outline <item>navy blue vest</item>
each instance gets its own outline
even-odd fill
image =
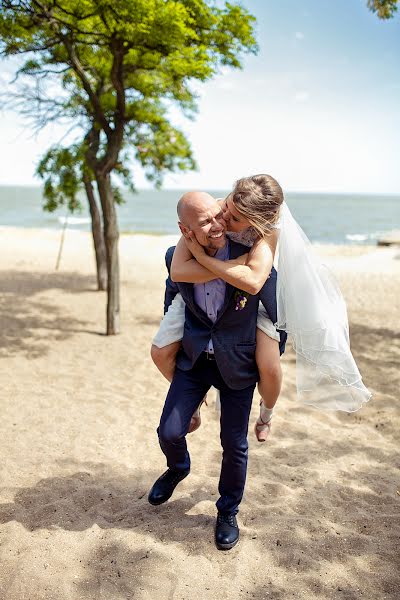
[[[174,296],[180,292],[186,304],[184,332],[182,342],[182,347],[177,356],[177,366],[183,370],[190,370],[202,352],[206,349],[208,341],[212,339],[216,361],[222,377],[227,385],[231,388],[240,390],[257,382],[259,378],[255,357],[256,339],[256,327],[259,302],[261,300],[272,322],[276,322],[277,318],[276,295],[276,286],[277,272],[273,267],[271,273],[258,295],[248,295],[245,307],[241,310],[236,310],[238,289],[227,283],[224,303],[218,314],[217,320],[214,324],[202,309],[195,303],[193,284],[183,283],[173,283],[169,276],[166,282],[165,302],[164,307],[166,312]],[[233,259],[249,251],[248,247],[229,240],[229,257]],[[169,272],[175,247],[170,247],[166,254],[166,264]],[[280,354],[284,352],[287,336],[286,332],[280,332]]]

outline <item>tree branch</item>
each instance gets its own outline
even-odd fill
[[[86,36],[92,36],[100,39],[105,37],[104,34],[91,31],[87,31],[83,30],[69,22],[64,20],[57,16],[51,11],[50,11],[38,0],[32,0],[33,4],[35,4],[42,12],[44,17],[52,22],[61,25],[66,28],[70,31],[76,33]],[[55,2],[53,2],[53,6],[61,10],[63,9]],[[76,18],[79,18],[75,13],[69,13]],[[36,15],[40,18],[41,16],[40,14]],[[31,16],[35,17],[34,12]]]
[[[96,118],[99,123],[108,137],[112,135],[113,132],[106,118],[102,109],[98,98],[92,88],[89,80],[75,52],[75,50],[68,36],[63,36],[64,45],[67,50],[70,59],[74,70],[81,80],[83,87],[88,95],[94,109]]]

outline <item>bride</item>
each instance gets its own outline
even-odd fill
[[[272,323],[261,303],[258,313],[256,359],[260,377],[258,388],[261,396],[260,413],[254,428],[258,441],[265,441],[270,431],[273,412],[282,384],[279,344],[279,331],[283,330],[290,334],[296,355],[296,372],[298,399],[323,410],[356,411],[372,396],[364,385],[350,349],[347,313],[343,297],[333,275],[314,254],[310,242],[291,214],[278,181],[268,175],[255,175],[237,181],[233,190],[221,203],[228,237],[249,247],[249,253],[237,260],[224,262],[207,255],[190,231],[184,231],[175,250],[171,270],[171,279],[176,282],[201,283],[219,278],[236,287],[247,294],[257,294],[271,271],[275,257],[277,264],[277,319]],[[171,381],[175,366],[175,360],[183,333],[184,303],[179,293],[167,312],[153,341],[151,354],[154,362],[165,377]],[[200,424],[199,408],[192,418],[189,431],[194,431]]]

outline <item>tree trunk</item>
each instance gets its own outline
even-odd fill
[[[107,267],[106,250],[103,232],[102,222],[100,212],[96,200],[90,176],[84,175],[83,180],[86,192],[90,210],[93,241],[96,262],[98,290],[102,291],[107,289]]]
[[[119,283],[119,266],[118,243],[119,234],[114,199],[109,174],[105,175],[96,171],[96,179],[102,207],[104,227],[104,235],[106,250],[108,279],[107,284],[107,335],[114,335],[120,333],[120,306]]]

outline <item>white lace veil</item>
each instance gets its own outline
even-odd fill
[[[280,209],[280,230],[277,266],[277,319],[276,327],[286,331],[291,337],[297,360],[296,369],[298,399],[305,404],[314,406],[322,410],[341,410],[351,412],[358,410],[372,396],[362,382],[361,376],[350,350],[348,320],[345,302],[334,276],[314,253],[311,243],[292,215],[285,201]]]

